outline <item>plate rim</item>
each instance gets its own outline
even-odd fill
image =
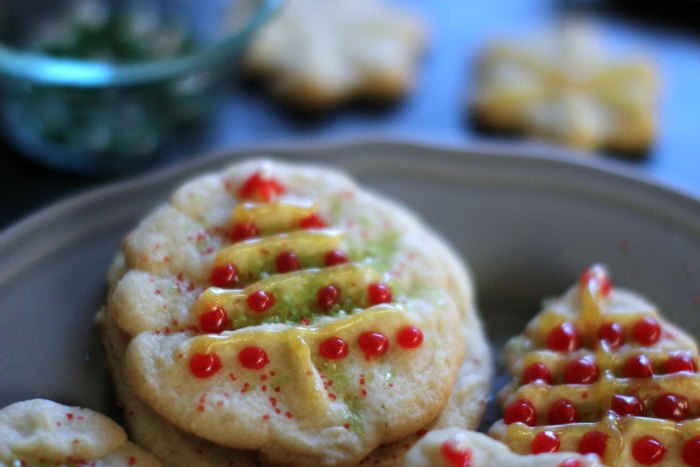
[[[56,251],[56,247],[93,234],[99,229],[110,228],[99,223],[102,219],[141,218],[127,206],[142,194],[154,190],[165,197],[183,181],[254,155],[267,155],[273,158],[281,158],[285,155],[298,162],[327,163],[335,159],[322,157],[340,152],[336,160],[353,170],[352,150],[367,152],[358,160],[360,173],[372,168],[372,152],[387,151],[377,162],[378,167],[390,166],[401,158],[403,149],[410,148],[412,152],[401,174],[422,176],[428,181],[439,181],[447,178],[468,183],[479,180],[479,174],[486,174],[486,187],[495,182],[495,188],[511,188],[508,182],[519,181],[524,167],[535,177],[522,179],[524,189],[537,188],[546,193],[583,194],[585,200],[605,201],[594,188],[604,188],[603,194],[608,194],[608,182],[617,181],[625,184],[618,190],[610,190],[624,206],[637,201],[635,195],[642,194],[651,201],[651,208],[641,206],[637,212],[656,215],[655,208],[679,204],[683,205],[667,214],[669,225],[674,228],[690,225],[693,240],[700,245],[700,199],[633,175],[608,162],[562,158],[562,151],[497,144],[459,146],[401,139],[354,139],[349,140],[319,141],[292,144],[282,143],[235,148],[225,148],[205,153],[199,158],[136,177],[110,183],[66,198],[34,213],[0,234],[0,293],[11,290],[14,276],[35,265],[34,259]],[[436,158],[438,165],[426,174],[421,175],[424,164],[431,164],[422,158],[422,152],[441,152],[441,157]],[[24,256],[28,249],[45,240],[46,226],[53,226],[63,229],[39,248],[30,251],[34,256]],[[96,214],[98,209],[104,211],[100,217],[86,216],[83,224],[64,221],[63,216],[78,217],[83,209]],[[113,196],[123,196],[126,201],[114,210],[103,209]],[[536,183],[559,171],[568,176],[540,186]],[[512,161],[503,175],[498,164],[505,161]],[[587,190],[591,177],[605,175]],[[688,224],[681,224],[685,213],[693,217]],[[481,305],[482,289],[475,294]],[[463,168],[458,172],[449,171],[455,167]],[[79,227],[92,227],[87,232]],[[494,342],[488,332],[489,343]],[[570,187],[566,181],[574,181]],[[60,240],[61,234],[68,239]],[[482,315],[485,325],[488,320]],[[497,387],[494,379],[491,386]]]
[[[203,152],[192,158],[142,174],[90,188],[51,203],[21,218],[0,231],[0,259],[39,224],[61,216],[66,211],[73,210],[116,194],[144,188],[149,185],[188,175],[194,177],[220,166],[228,160],[238,160],[245,157],[269,155],[272,159],[286,156],[302,156],[306,153],[326,153],[322,156],[308,155],[308,161],[326,162],[325,157],[333,157],[331,153],[354,148],[406,148],[431,152],[438,152],[465,159],[465,163],[473,160],[490,158],[503,161],[516,161],[527,164],[536,164],[549,169],[570,169],[578,171],[586,176],[595,174],[609,177],[638,190],[646,191],[663,198],[665,202],[698,211],[700,220],[700,197],[686,190],[652,178],[612,160],[593,159],[588,154],[567,148],[552,146],[536,142],[482,142],[458,144],[416,138],[370,137],[336,137],[324,139],[282,141],[225,147]]]

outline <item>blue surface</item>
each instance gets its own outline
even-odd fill
[[[576,3],[597,3],[544,0],[494,0],[483,2],[460,0],[395,0],[424,15],[430,28],[431,40],[421,65],[416,90],[396,106],[377,109],[355,106],[346,107],[314,121],[303,119],[279,107],[262,92],[242,83],[234,82],[220,109],[207,125],[175,150],[170,150],[159,165],[176,162],[188,154],[220,148],[282,141],[377,135],[456,144],[502,140],[497,137],[480,134],[469,126],[464,104],[471,78],[471,69],[476,53],[489,39],[506,35],[519,36],[547,26],[575,10],[584,10],[602,34],[602,40],[618,53],[641,52],[658,62],[663,78],[663,92],[659,114],[661,125],[659,138],[645,161],[614,159],[627,170],[647,177],[700,198],[700,35],[675,26],[656,22],[652,11],[646,19],[629,19],[600,6],[582,7]],[[53,200],[109,180],[105,179],[90,179],[53,172],[25,161],[8,148],[0,152],[0,228]]]

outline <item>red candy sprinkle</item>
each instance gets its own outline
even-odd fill
[[[239,281],[238,269],[231,263],[223,265],[217,266],[212,270],[211,277],[211,283],[215,286],[223,288],[232,288],[238,285]]]
[[[665,372],[669,374],[687,371],[693,373],[697,372],[697,365],[692,355],[687,352],[679,351],[681,352],[672,352],[666,363]]]
[[[201,353],[196,353],[191,358],[189,364],[190,373],[199,378],[207,378],[213,375],[221,369],[222,365],[220,359],[216,353],[203,354]]]
[[[610,348],[615,349],[619,348],[624,343],[624,339],[622,327],[618,323],[614,322],[609,322],[601,325],[598,331],[598,340],[605,341]]]
[[[632,334],[635,340],[640,344],[646,346],[652,345],[658,341],[661,335],[661,330],[658,321],[650,317],[644,317],[635,323],[632,329]]]
[[[236,223],[233,227],[229,234],[229,239],[233,242],[238,242],[252,238],[256,237],[260,234],[257,228],[253,223]]]
[[[506,424],[511,424],[517,422],[522,422],[529,426],[534,426],[536,422],[536,412],[534,407],[530,401],[524,400],[518,400],[506,406],[504,414],[504,420]]]
[[[656,417],[666,419],[679,421],[686,419],[689,411],[689,405],[688,401],[685,397],[675,394],[667,393],[659,396],[654,403],[654,413]]]
[[[632,453],[635,460],[644,465],[651,465],[660,462],[666,453],[666,449],[660,441],[650,436],[645,436],[636,440],[632,447]]]
[[[553,403],[550,408],[548,414],[548,420],[550,425],[559,425],[578,422],[578,414],[575,406],[570,401],[562,399]]]
[[[580,287],[583,288],[588,287],[590,282],[594,281],[601,296],[605,296],[609,295],[611,288],[611,284],[608,273],[605,267],[600,264],[596,264],[585,270],[583,272],[580,277],[579,282]]]
[[[567,384],[592,384],[598,380],[599,372],[596,363],[585,357],[570,361],[565,367],[564,372],[564,379]]]
[[[574,458],[570,458],[561,462],[558,466],[559,467],[582,467],[581,463],[578,459]]]
[[[238,358],[242,366],[249,369],[262,369],[269,363],[269,359],[264,349],[252,346],[243,348],[238,354]]]
[[[552,329],[549,333],[546,340],[547,347],[552,350],[564,352],[578,350],[581,346],[581,339],[573,324],[569,322],[564,322]]]
[[[368,331],[361,333],[358,339],[358,344],[367,357],[374,356],[380,356],[386,353],[389,347],[389,342],[385,335],[381,333],[372,331]]]
[[[451,467],[471,467],[471,450],[464,448],[460,449],[455,443],[450,440],[444,441],[441,446],[441,455]]]
[[[682,451],[682,458],[684,462],[688,465],[692,467],[700,467],[700,436],[696,436],[696,437],[689,439],[685,444]]]
[[[247,297],[247,303],[250,308],[254,311],[260,313],[265,311],[273,307],[275,303],[275,299],[273,295],[263,290],[258,291],[254,292]]]
[[[532,442],[531,449],[533,454],[548,453],[557,452],[560,447],[560,441],[559,437],[555,432],[547,430],[539,432],[536,434]]]
[[[552,381],[551,375],[549,370],[545,364],[541,362],[536,362],[524,368],[522,374],[522,384],[528,384],[535,381],[541,381],[551,385]]]
[[[303,229],[317,229],[324,228],[328,226],[327,222],[317,213],[313,213],[308,216],[303,218],[299,222],[299,226]]]
[[[629,357],[625,362],[623,369],[623,374],[625,377],[642,378],[648,378],[653,376],[653,369],[649,358],[644,355],[640,354]]]
[[[347,345],[344,340],[337,337],[330,337],[322,342],[320,345],[319,350],[322,356],[329,359],[333,360],[340,359],[344,358],[348,353],[348,349]]]
[[[584,434],[579,441],[578,450],[581,454],[589,454],[591,453],[596,454],[602,458],[603,457],[607,446],[608,434],[600,431],[591,431]]]
[[[275,261],[276,268],[279,273],[285,273],[295,271],[301,269],[301,263],[299,259],[296,254],[290,251],[281,252],[276,258]]]
[[[384,283],[380,282],[369,284],[368,289],[368,300],[370,305],[375,305],[384,303],[388,303],[392,301],[392,292],[390,287]]]
[[[637,397],[629,395],[623,395],[615,394],[611,401],[611,409],[617,414],[621,416],[629,415],[638,416],[642,415],[644,409],[641,401]]]
[[[256,172],[250,176],[240,188],[238,194],[239,198],[246,199],[253,199],[268,202],[275,199],[286,191],[285,187],[280,182],[273,178],[264,176],[261,172]]]
[[[215,307],[199,316],[199,321],[203,331],[209,333],[220,333],[225,329],[229,322],[228,316],[223,308],[219,307]]]
[[[341,291],[337,286],[331,284],[323,287],[318,291],[317,296],[317,302],[322,311],[327,312],[331,310],[332,308],[339,300]]]
[[[418,328],[414,326],[406,326],[398,331],[397,336],[398,344],[402,347],[411,349],[420,346],[423,340],[423,335],[422,331]]]
[[[349,261],[348,256],[343,252],[339,250],[331,250],[326,253],[324,257],[324,265],[329,267],[346,263]]]

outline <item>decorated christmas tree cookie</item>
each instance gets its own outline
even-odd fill
[[[422,429],[453,424],[475,427],[482,412],[489,379],[489,355],[474,307],[470,279],[452,251],[403,207],[358,187],[345,176],[329,169],[253,161],[190,182],[176,192],[170,204],[155,211],[124,241],[123,253],[113,268],[107,309],[98,315],[118,392],[136,433],[149,433],[144,424],[165,429],[173,438],[158,454],[176,464],[193,450],[214,464],[226,460],[245,465],[264,463],[349,465],[358,462],[374,451],[372,461],[396,465]]]
[[[552,31],[538,36],[495,41],[483,52],[477,65],[478,71],[475,88],[471,94],[470,105],[471,113],[480,126],[499,131],[515,132],[532,137],[543,138],[584,150],[612,149],[634,155],[643,155],[655,140],[658,124],[656,114],[660,77],[655,65],[646,58],[630,58],[628,53],[616,56],[609,53],[609,45],[600,43],[599,35],[589,24],[569,19]]]
[[[620,466],[654,465],[663,466],[699,466],[700,462],[700,381],[697,371],[698,353],[694,341],[678,328],[661,317],[652,305],[634,293],[612,287],[607,271],[602,265],[595,265],[582,273],[579,283],[560,298],[546,304],[545,309],[529,323],[523,336],[511,339],[506,350],[508,367],[515,380],[501,392],[505,417],[491,428],[490,434],[503,441],[516,453],[536,453],[566,451],[598,454],[606,464]]]

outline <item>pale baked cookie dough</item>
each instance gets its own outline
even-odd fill
[[[254,160],[191,181],[176,191],[169,204],[157,209],[129,235],[111,273],[108,306],[98,316],[113,377],[133,438],[145,444],[168,465],[187,465],[187,455],[199,460],[199,465],[277,463],[304,465],[348,465],[362,461],[371,451],[371,463],[398,465],[407,449],[425,429],[453,425],[476,427],[483,411],[490,377],[490,357],[475,307],[471,280],[454,252],[403,207],[359,187],[343,174],[330,169]],[[236,265],[237,283],[220,283],[228,264]],[[327,294],[330,284],[341,290],[340,299]],[[274,296],[274,305],[267,309],[265,294]],[[152,446],[156,432],[163,434],[162,441]]]
[[[431,431],[409,450],[403,467],[556,467],[590,467],[603,466],[596,455],[581,455],[569,453],[555,453],[532,455],[519,455],[510,451],[506,445],[481,433],[453,427]]]
[[[643,465],[668,466],[698,466],[700,461],[700,376],[697,371],[698,353],[696,343],[681,330],[661,317],[654,306],[635,293],[612,287],[607,271],[602,265],[594,265],[582,273],[579,283],[561,297],[547,302],[543,310],[528,325],[523,336],[513,338],[506,347],[507,365],[515,380],[502,391],[505,418],[491,427],[490,434],[503,441],[516,453],[567,451],[598,454],[606,464],[623,467]]]
[[[642,153],[652,145],[657,132],[656,102],[658,98],[659,78],[655,67],[645,59],[614,56],[605,53],[597,42],[597,37],[588,25],[577,22],[566,22],[555,32],[530,39],[504,40],[491,44],[482,55],[477,65],[476,84],[469,99],[472,115],[480,125],[495,130],[520,132],[526,135],[544,138],[585,150],[607,148],[630,153]]]
[[[136,466],[153,467],[162,466],[161,462],[152,455],[128,440],[124,430],[108,417],[88,409],[65,406],[42,398],[14,403],[0,410],[0,466],[73,465],[88,465],[108,467]]]
[[[302,109],[324,110],[355,98],[379,100],[393,100],[406,94],[413,85],[418,60],[426,41],[425,27],[420,19],[380,0],[288,0],[277,15],[254,37],[245,55],[244,65],[250,73],[262,77],[272,94]]]

